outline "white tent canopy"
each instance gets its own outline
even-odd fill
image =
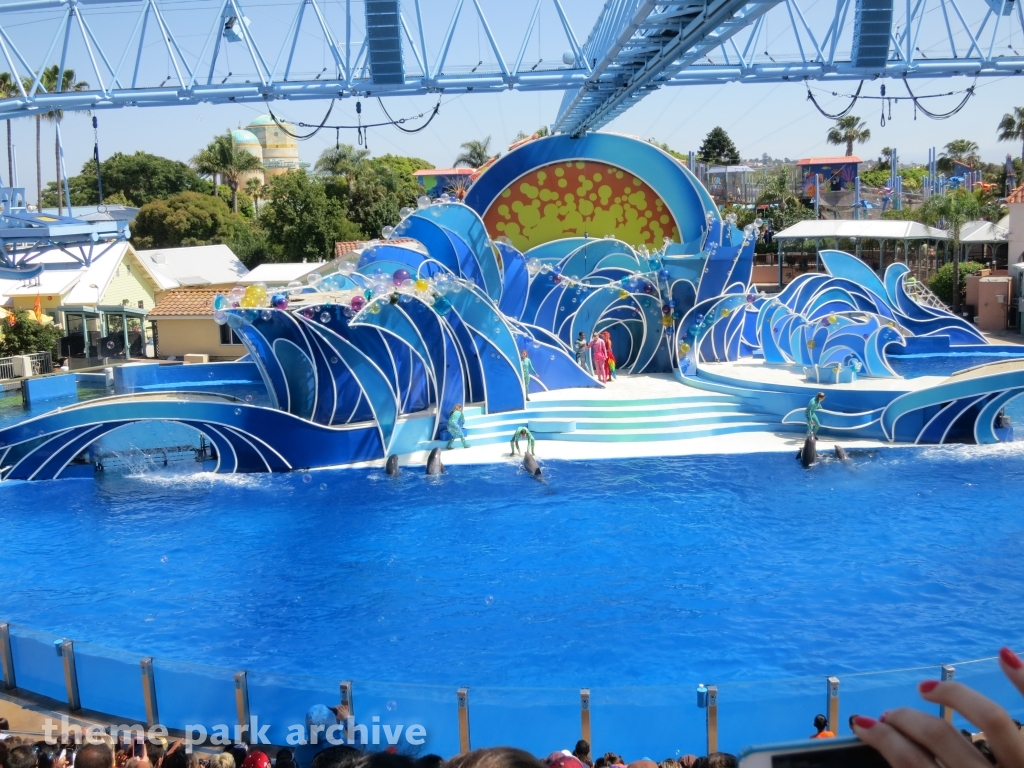
[[[774,240],[815,240],[837,238],[864,240],[949,240],[948,232],[916,222],[891,220],[805,220],[797,223],[775,234]]]
[[[973,221],[965,224],[961,227],[960,242],[966,244],[997,244],[1007,242],[1009,233],[1009,228],[986,221]]]

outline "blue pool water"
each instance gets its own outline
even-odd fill
[[[510,686],[644,685],[775,678],[901,667],[991,655],[1001,644],[1024,645],[1024,614],[1016,603],[1024,576],[1023,445],[957,446],[856,453],[847,465],[827,460],[807,472],[790,453],[547,464],[547,485],[528,477],[512,464],[453,468],[442,478],[427,478],[412,469],[393,481],[377,470],[340,470],[276,476],[151,474],[0,486],[0,524],[5,543],[0,565],[0,615],[6,620],[137,653],[263,671],[426,683]]]

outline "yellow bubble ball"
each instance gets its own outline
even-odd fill
[[[420,278],[415,281],[415,288],[419,291],[425,291],[429,288],[429,284],[427,280]]]
[[[246,308],[253,308],[257,306],[256,299],[248,295],[243,296],[239,303],[241,307]]]
[[[833,323],[833,324],[837,322],[837,316],[834,314],[829,314],[828,319],[829,323]]]
[[[673,326],[673,320],[671,315],[663,315],[662,320],[662,325],[667,328]]]
[[[375,302],[370,305],[368,309],[371,314],[379,314],[381,310],[380,303]]]
[[[807,348],[813,350],[816,346],[816,342],[812,339],[807,342]]]
[[[722,307],[720,311],[720,316],[723,317],[727,317],[730,313],[730,309],[726,307]]]
[[[680,354],[683,355],[687,354],[690,351],[691,347],[688,343],[684,342],[680,344],[679,349]]]
[[[618,295],[620,299],[624,299],[629,297],[629,292],[625,290],[620,289],[619,293]]]

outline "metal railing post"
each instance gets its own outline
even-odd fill
[[[234,674],[236,710],[239,727],[239,734],[243,743],[251,743],[250,722],[250,715],[249,700],[247,682],[247,672],[243,670]]]
[[[468,753],[471,749],[468,695],[468,687],[460,687],[457,692],[458,719],[459,727],[460,754]]]
[[[141,676],[147,723],[147,727],[151,727],[159,723],[159,717],[157,695],[153,662],[153,657],[146,657],[140,661],[141,669]]]
[[[350,720],[346,721],[345,728],[345,736],[349,743],[353,743],[354,739],[354,734],[349,732],[348,723],[355,723],[354,703],[353,694],[353,682],[349,680],[340,683],[340,702],[342,706],[347,709]]]
[[[942,665],[941,670],[941,681],[953,680],[955,676],[955,668],[951,665]],[[952,722],[953,709],[941,704],[939,710],[939,716],[948,722]]]
[[[4,678],[4,686],[6,690],[11,690],[17,688],[16,676],[11,645],[9,623],[0,623],[0,662],[2,666]]]
[[[706,702],[707,702],[706,713],[707,755],[718,751],[718,715],[717,708],[718,704],[717,699],[718,691],[715,685],[707,685]]]
[[[580,690],[581,726],[581,738],[592,746],[591,735],[590,689],[584,688]]]
[[[63,640],[56,643],[58,654],[62,657],[68,707],[71,712],[77,711],[81,708],[75,658],[74,644],[73,640]]]
[[[827,678],[826,702],[827,706],[828,729],[838,736],[839,728],[840,704],[839,692],[840,686],[839,678],[831,676]]]

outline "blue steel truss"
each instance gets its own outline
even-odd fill
[[[710,83],[1018,75],[1024,72],[1024,2],[1017,0],[836,0],[826,6],[794,0],[687,0],[683,2],[607,0],[586,42],[580,44],[561,0],[533,0],[513,15],[514,23],[491,22],[509,7],[494,0],[446,0],[426,6],[422,0],[375,0],[371,2],[296,0],[247,5],[241,0],[28,0],[0,4],[0,67],[14,74],[18,93],[0,103],[0,118],[68,110],[284,100],[355,98],[443,93],[563,90],[566,94],[553,126],[555,131],[577,135],[600,128],[652,91],[664,86]],[[41,70],[56,62],[91,84],[86,91],[48,94],[40,89]],[[565,51],[553,62],[526,56],[544,24],[545,13]],[[478,29],[481,48],[471,51],[464,37],[469,26]]]

